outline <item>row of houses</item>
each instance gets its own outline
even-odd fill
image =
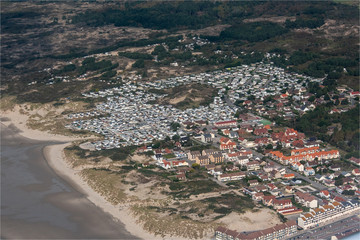
[[[332,150],[326,151],[324,150],[320,151],[317,146],[315,149],[311,148],[312,150],[307,151],[307,149],[301,149],[301,150],[301,154],[298,154],[300,150],[294,150],[293,155],[289,156],[285,156],[282,152],[278,151],[270,151],[268,154],[271,158],[275,160],[280,162],[281,164],[288,165],[288,164],[293,162],[308,161],[312,161],[316,159],[321,160],[335,159],[340,157],[339,151],[337,150]]]
[[[234,149],[230,152],[225,149],[218,150],[214,149],[207,149],[200,151],[191,151],[187,152],[187,157],[190,161],[194,161],[201,165],[207,165],[213,163],[221,163],[227,161],[234,162],[246,167],[251,170],[256,170],[260,169],[260,164],[256,161],[250,161],[253,155],[251,151],[249,151],[242,149]],[[224,144],[229,144],[231,140],[226,141],[223,137],[220,141]]]
[[[285,239],[289,236],[295,234],[297,231],[297,224],[295,220],[293,220],[285,223],[274,226],[260,231],[248,232],[241,232],[235,231],[222,227],[218,227],[215,231],[215,239],[218,240],[266,240]]]
[[[340,217],[346,214],[360,210],[360,206],[358,200],[352,200],[344,202],[337,202],[335,201],[326,205],[320,206],[321,207],[311,209],[310,212],[302,213],[298,219],[298,224],[301,228],[306,229],[317,226],[322,223],[329,221],[335,218]]]

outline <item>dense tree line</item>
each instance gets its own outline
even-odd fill
[[[341,18],[348,14],[356,14],[356,7],[346,6],[331,2],[324,4],[319,3],[295,2],[288,1],[284,2],[250,1],[214,1],[216,2],[204,1],[162,2],[160,3],[144,4],[133,1],[118,4],[98,10],[89,10],[83,13],[78,14],[72,17],[72,23],[77,24],[85,24],[91,26],[101,26],[109,24],[113,24],[116,26],[131,26],[158,29],[171,29],[190,28],[194,29],[201,28],[220,23],[232,24],[241,22],[241,20],[249,16],[256,17],[266,14],[271,15],[284,15],[293,16],[300,13],[297,17],[295,21],[289,21],[285,24],[289,28],[298,28],[305,27],[314,28],[320,26],[324,23],[324,17],[330,15],[336,15],[337,18]],[[346,16],[348,19],[352,16]]]
[[[221,4],[214,2],[185,2],[187,1],[175,4],[168,2],[164,2],[160,4],[156,4],[153,6],[144,8],[140,7],[136,7],[136,3],[132,4],[127,4],[124,9],[116,9],[110,8],[99,11],[87,11],[84,13],[77,15],[72,18],[72,23],[84,23],[90,26],[100,26],[108,24],[113,24],[116,26],[134,26],[136,27],[141,26],[146,28],[163,29],[172,29],[182,27],[199,28],[207,26],[211,23],[215,22],[217,18],[213,18],[218,12],[213,8]],[[204,12],[200,16],[199,12]]]
[[[149,54],[145,53],[133,52],[118,52],[118,55],[121,56],[126,57],[132,59],[140,59],[147,60],[151,60],[154,58]]]
[[[253,22],[251,23],[243,23],[236,25],[230,27],[221,32],[220,38],[227,39],[244,40],[252,42],[256,42],[261,41],[277,36],[281,35],[287,32],[288,30],[278,24],[270,22]]]
[[[297,72],[304,73],[310,76],[319,78],[327,76],[326,80],[324,85],[327,85],[331,87],[334,87],[336,83],[336,79],[340,78],[344,75],[359,76],[359,67],[358,63],[359,61],[358,56],[355,60],[354,58],[338,57],[323,58],[318,54],[313,52],[295,51],[290,56],[287,60],[285,55],[270,58],[275,65],[284,68],[291,66],[290,70]],[[271,52],[284,52],[280,49],[276,49]],[[307,67],[303,69],[300,65],[304,64],[307,63]]]
[[[297,17],[295,21],[286,20],[285,24],[286,28],[290,28],[288,29],[295,28],[312,28],[310,29],[316,28],[322,26],[325,22],[323,17],[311,18]]]
[[[314,110],[308,112],[302,116],[298,118],[294,124],[294,127],[299,130],[310,136],[316,136],[325,141],[328,141],[332,144],[339,147],[344,150],[353,153],[359,152],[359,145],[360,141],[359,136],[359,104],[356,107],[346,112],[338,114],[329,114],[331,107],[325,106],[319,106]],[[332,135],[327,135],[328,129],[334,123],[340,124],[341,128],[336,127]]]

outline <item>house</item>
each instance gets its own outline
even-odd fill
[[[301,209],[299,209],[295,207],[291,207],[287,208],[277,209],[277,212],[282,215],[287,216],[285,215],[290,215],[302,213],[304,211]]]
[[[289,186],[286,186],[285,189],[286,192],[289,193],[294,193],[293,187]]]
[[[222,132],[224,135],[229,136],[230,134],[230,130],[226,129],[223,129]]]
[[[210,171],[215,169],[215,166],[217,165],[213,164],[207,164],[209,165],[205,165],[206,170]]]
[[[274,184],[270,183],[266,185],[268,186],[266,187],[270,190],[269,191],[277,190],[278,189]]]
[[[237,125],[237,121],[223,121],[221,122],[217,122],[213,125],[216,127],[232,127]]]
[[[330,170],[335,171],[340,171],[341,170],[340,166],[336,165],[331,165],[329,168]]]
[[[230,131],[228,136],[231,138],[238,138],[239,136],[238,132],[232,131]]]
[[[166,169],[168,169],[176,167],[184,166],[188,166],[188,164],[185,160],[181,160],[173,161],[162,160],[162,164],[161,162],[160,166]]]
[[[360,176],[360,170],[357,168],[352,170],[352,174],[355,176]]]
[[[152,146],[148,147],[145,145],[143,146],[138,148],[137,151],[137,152],[142,153],[150,151],[152,151],[152,147],[150,147]]]
[[[250,171],[255,171],[260,169],[260,163],[256,161],[251,161],[247,163],[246,164],[247,170]]]
[[[205,134],[201,135],[201,141],[205,143],[210,143],[212,141],[212,137],[211,134]]]
[[[274,170],[274,166],[272,165],[265,165],[263,168],[264,172],[268,173]]]
[[[335,201],[326,205],[321,206],[318,208],[311,209],[310,212],[305,213],[301,214],[299,218],[298,219],[298,225],[304,229],[306,229],[317,226],[321,223],[337,218],[349,213],[354,212],[359,210],[359,202],[354,200],[350,200],[352,201],[342,202],[342,203]]]
[[[273,205],[273,201],[274,201],[276,197],[271,195],[272,196],[264,196],[262,200],[262,203],[267,206],[271,206]]]
[[[255,193],[252,197],[253,200],[258,201],[262,201],[263,197],[264,197],[264,193],[260,192],[256,192],[258,193]]]
[[[315,175],[315,172],[313,168],[311,167],[306,167],[304,171],[304,174],[307,176]]]
[[[303,140],[295,140],[297,141],[293,141],[291,144],[293,147],[297,149],[304,148],[304,144]]]
[[[256,192],[263,192],[267,190],[267,188],[266,187],[262,185],[257,185],[259,186],[255,186],[254,188]]]
[[[217,164],[215,163],[220,163],[224,161],[224,158],[222,154],[220,153],[216,153],[212,155],[210,155],[210,160],[211,162]]]
[[[360,92],[358,91],[354,91],[350,93],[350,97],[353,98],[360,96]]]
[[[320,182],[321,181],[322,181],[326,179],[325,176],[318,174],[315,175],[315,180]]]
[[[245,166],[248,162],[249,164],[249,158],[246,156],[238,156],[237,159],[237,163],[241,165],[241,166]]]
[[[202,165],[208,165],[210,163],[210,159],[207,155],[205,156],[197,156],[195,159],[196,163]]]
[[[258,180],[254,179],[256,180],[249,180],[248,183],[250,186],[257,186],[259,184]]]
[[[229,173],[218,175],[218,180],[223,182],[236,180],[240,180],[244,178],[245,178],[246,174],[243,172],[237,172],[235,173]]]
[[[223,174],[221,166],[216,166],[213,164],[208,164],[210,165],[207,165],[204,167],[211,165],[214,165],[214,168],[213,168],[209,170],[208,169],[208,173],[214,176],[218,176],[222,174]]]
[[[197,120],[199,121],[195,121],[195,124],[201,126],[206,126],[206,121],[202,120]]]
[[[177,174],[176,177],[177,179],[182,181],[186,180],[186,177],[184,173],[180,174]]]
[[[328,190],[323,190],[319,192],[319,196],[323,198],[328,198],[326,199],[330,198],[330,194]]]
[[[332,200],[332,202],[343,202],[346,200],[344,199],[343,198],[338,196],[334,196]]]
[[[240,168],[234,165],[229,165],[231,166],[227,166],[225,170],[226,171],[230,172],[231,171],[238,171],[239,169]]]
[[[324,185],[328,187],[334,187],[335,185],[335,180],[327,179],[326,178],[323,182]]]
[[[291,199],[274,199],[273,204],[274,209],[280,209],[292,207],[292,204]]]
[[[270,174],[270,178],[275,179],[280,179],[282,176],[281,172],[276,170],[272,170],[269,174]]]
[[[198,157],[202,155],[201,154],[200,151],[191,151],[187,153],[187,156],[189,160],[195,160],[197,156]]]
[[[299,162],[293,162],[293,164],[291,166],[293,169],[298,171],[303,172],[304,170],[304,165]]]
[[[294,220],[266,229],[257,231],[247,232],[241,232],[233,231],[223,227],[218,227],[215,231],[215,239],[218,240],[238,240],[243,239],[252,240],[256,240],[265,239],[263,240],[286,239],[288,235],[289,236],[295,234],[297,231],[297,224],[295,220]]]
[[[308,193],[304,193],[297,191],[295,194],[295,200],[301,204],[307,207],[312,208],[316,208],[318,206],[318,202],[314,196],[313,196]]]
[[[343,184],[353,184],[354,182],[354,180],[353,179],[349,177],[345,177],[344,179],[343,177]]]
[[[223,150],[232,150],[236,148],[236,143],[234,142],[228,142],[230,143],[226,143],[220,144],[220,149]]]
[[[182,147],[181,143],[180,142],[176,142],[175,145],[177,148],[181,149]]]
[[[358,166],[360,166],[360,159],[358,158],[352,157],[348,160]]]
[[[202,155],[206,155],[210,156],[210,155],[219,153],[219,151],[215,149],[205,149],[202,151]]]
[[[254,141],[255,144],[259,145],[263,145],[267,144],[269,140],[267,139],[269,138],[263,137],[261,138],[256,138]]]
[[[291,179],[295,178],[295,174],[291,173],[289,174],[284,174],[282,177],[282,178],[287,179]]]
[[[254,135],[259,136],[264,136],[268,134],[268,130],[265,128],[257,128],[259,129],[255,129],[253,132]]]
[[[346,177],[350,177],[351,175],[351,173],[344,171],[342,171],[341,174],[342,175]]]

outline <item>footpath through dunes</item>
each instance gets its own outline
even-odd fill
[[[53,169],[49,166],[43,154],[44,147],[55,144],[54,142],[49,142],[32,140],[23,137],[18,134],[19,130],[15,128],[7,127],[1,123],[1,210],[1,238],[8,239],[88,239],[92,238],[103,239],[136,239],[136,237],[127,232],[124,225],[116,220],[109,214],[105,213],[98,207],[88,200],[87,195],[78,191],[74,184],[70,182],[68,178],[63,178],[56,174]]]

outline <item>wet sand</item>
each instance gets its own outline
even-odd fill
[[[70,180],[57,174],[49,165],[44,156],[43,151],[45,147],[54,143],[33,140],[20,136],[18,130],[14,127],[1,124],[1,239],[136,239],[125,228],[124,224],[118,221],[88,200],[87,196]]]

